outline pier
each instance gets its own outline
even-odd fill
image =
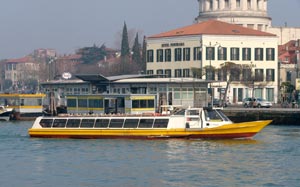
[[[253,108],[231,107],[227,107],[229,108],[224,108],[224,112],[232,121],[237,122],[251,121],[258,120],[273,120],[272,125],[300,125],[300,108]]]

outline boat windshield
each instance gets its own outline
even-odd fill
[[[185,114],[185,109],[178,109],[180,110],[174,111],[173,115],[180,115],[184,116]]]
[[[207,121],[215,120],[220,121],[230,121],[221,110],[205,110],[206,118]]]

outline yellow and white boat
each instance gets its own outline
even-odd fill
[[[141,115],[106,115],[98,116],[94,115],[84,116],[75,116],[41,117],[37,118],[28,132],[31,137],[48,138],[117,138],[140,139],[178,138],[193,138],[224,139],[246,138],[250,138],[262,130],[266,126],[272,122],[272,120],[258,121],[238,123],[234,123],[226,117],[220,109],[202,108],[190,108],[180,110],[170,115],[157,115],[153,114]]]
[[[44,108],[43,103],[46,96],[45,94],[37,93],[32,94],[14,93],[5,94],[7,93],[1,93],[0,96],[0,101],[3,105],[7,106],[7,109],[13,109],[13,113],[11,118],[17,120],[32,120],[39,116],[43,115]]]

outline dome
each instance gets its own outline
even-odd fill
[[[271,18],[267,14],[267,0],[198,0],[199,4],[199,15],[195,18],[196,22],[200,22],[212,19],[214,19],[234,24],[240,25],[246,27],[263,31],[267,31],[267,28],[271,26]]]

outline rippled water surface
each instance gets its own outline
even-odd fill
[[[46,139],[29,138],[27,132],[32,122],[0,122],[0,186],[28,186],[32,187],[75,186],[85,187],[92,186],[220,186],[300,186],[300,126],[268,126],[252,140],[220,140],[216,141],[198,140],[102,140]]]

